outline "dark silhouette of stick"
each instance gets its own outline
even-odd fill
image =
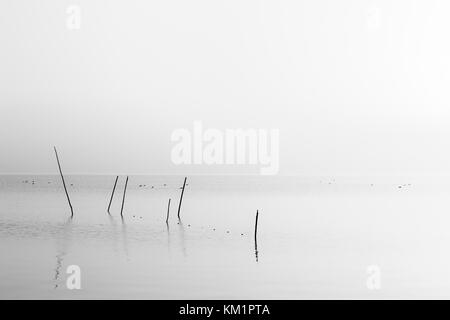
[[[255,222],[255,231],[254,238],[255,246],[255,250],[256,262],[258,262],[258,257],[257,240],[257,233],[258,217],[259,213],[258,210],[257,210]]]
[[[258,217],[259,213],[258,210],[257,210],[255,222],[255,231],[254,235],[255,243],[257,242],[257,233]]]
[[[182,201],[185,188],[187,177],[185,177],[182,189],[182,192],[180,198],[178,209],[178,219],[180,219],[180,213],[181,205]]]
[[[58,155],[56,148],[55,146],[54,149],[58,166],[59,170],[63,185],[67,198],[70,207],[71,213],[71,217],[73,217],[73,209],[68,192],[66,186],[64,178],[61,167]]]
[[[111,196],[107,211],[109,213],[110,213],[110,209],[112,202],[116,187],[119,176],[116,176],[115,182],[114,185]]]
[[[127,186],[128,180],[129,177],[127,176],[124,188],[123,199],[122,198],[121,214],[122,219],[123,217],[123,211],[125,199]]]
[[[166,224],[168,224],[168,223],[170,208],[171,199],[169,198],[167,211]]]

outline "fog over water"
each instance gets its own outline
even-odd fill
[[[162,2],[148,1],[78,1],[81,12],[81,29],[73,30],[66,28],[68,3],[52,0],[40,3],[19,0],[0,4],[0,36],[3,42],[0,57],[0,148],[5,157],[0,157],[0,171],[4,173],[54,173],[52,145],[59,146],[68,173],[193,174],[259,173],[255,168],[212,166],[176,166],[170,161],[171,135],[176,128],[192,129],[194,120],[202,121],[204,126],[221,130],[239,128],[280,129],[280,175],[334,175],[449,174],[450,154],[446,145],[449,134],[449,43],[443,40],[450,25],[447,14],[450,4],[443,1],[284,1],[238,1],[214,2],[199,0],[187,2],[176,0]]]

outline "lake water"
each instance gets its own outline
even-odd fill
[[[67,176],[66,181],[74,209],[74,217],[70,220],[70,212],[59,176],[10,176],[0,176],[0,299],[213,299],[418,298],[450,298],[450,212],[449,187],[443,183],[427,183],[415,180],[382,180],[275,177],[233,177],[195,176],[188,179],[181,210],[181,222],[176,216],[184,176],[130,176],[122,220],[120,212],[125,177],[120,177],[111,209],[111,216],[106,212],[115,176]],[[78,265],[81,271],[81,290],[69,290],[66,285],[67,267]],[[377,271],[377,288],[366,285],[374,266]],[[257,253],[255,249],[254,229],[256,210],[259,210]],[[169,223],[165,223],[168,198],[172,198]]]

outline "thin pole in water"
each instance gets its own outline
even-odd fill
[[[170,208],[171,199],[169,197],[168,204],[167,213],[166,220],[166,224],[168,224],[168,223]]]
[[[178,209],[178,219],[180,219],[180,213],[181,205],[182,201],[185,188],[187,177],[185,177],[182,189],[182,192],[180,198]]]
[[[123,199],[122,198],[121,214],[122,219],[123,217],[123,211],[125,199],[127,187],[127,185],[129,177],[127,176],[124,188]]]
[[[259,213],[258,210],[257,210],[255,222],[255,231],[254,235],[255,243],[257,242],[257,231],[258,221],[258,217]]]
[[[255,250],[256,262],[258,262],[258,257],[257,240],[257,234],[258,218],[259,214],[258,210],[257,210],[255,222],[255,231],[254,238],[255,246]]]
[[[111,196],[107,211],[109,215],[110,212],[110,209],[112,202],[116,187],[119,176],[116,176],[115,182],[114,185]]]
[[[71,213],[71,217],[73,217],[73,209],[68,192],[66,186],[64,177],[62,171],[58,155],[56,148],[55,146],[54,149],[58,166],[59,170],[63,185],[67,198],[70,207]]]

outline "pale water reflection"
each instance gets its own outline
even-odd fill
[[[55,289],[58,288],[60,275],[64,257],[66,255],[69,248],[71,235],[71,229],[73,218],[69,217],[66,222],[62,224],[61,229],[61,235],[56,238],[57,244],[56,255],[56,259],[55,278],[54,276],[55,284]]]
[[[58,177],[8,177],[1,177],[0,207],[0,298],[41,298],[45,299],[110,298],[174,299],[183,298],[267,298],[381,298],[450,297],[450,257],[445,255],[450,239],[448,232],[450,205],[446,199],[450,188],[443,185],[404,182],[400,183],[364,181],[334,181],[330,184],[291,178],[280,178],[261,182],[256,178],[240,178],[192,177],[183,201],[182,220],[173,218],[166,222],[168,197],[176,204],[180,194],[180,177],[130,177],[123,219],[120,215],[121,197],[115,196],[108,215],[106,208],[110,199],[112,177],[67,177],[75,215],[71,220],[64,194],[58,185]],[[371,265],[379,266],[383,278],[381,290],[368,290],[366,268]],[[81,290],[67,290],[67,267],[75,264],[81,268]],[[260,211],[258,237],[254,237],[255,215],[256,208]]]

